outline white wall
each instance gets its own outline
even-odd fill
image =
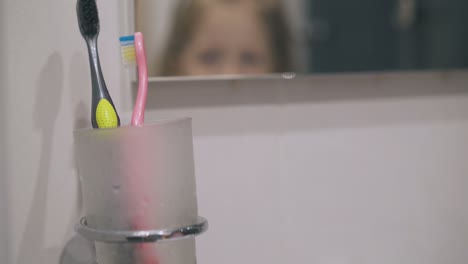
[[[468,72],[448,73],[322,76],[288,81],[224,81],[159,83],[151,88],[148,119],[172,116],[193,116],[194,137],[200,212],[210,220],[211,230],[198,239],[199,263],[315,263],[320,264],[369,263],[430,264],[448,263],[465,264],[468,260],[465,247],[468,242],[467,170],[468,140]],[[62,249],[72,236],[72,226],[80,214],[80,200],[72,152],[72,130],[86,125],[89,114],[89,80],[85,47],[77,29],[74,1],[45,0],[41,1],[22,1],[6,0],[6,34],[0,47],[8,63],[6,89],[0,90],[7,112],[1,111],[6,117],[8,178],[0,191],[6,188],[9,213],[6,225],[0,213],[0,231],[9,230],[8,248],[0,247],[11,254],[8,264],[58,263],[62,255],[83,264],[86,250],[80,243],[68,243],[71,250],[64,253]],[[100,43],[104,73],[117,105],[124,115],[130,110],[130,91],[122,80],[118,47],[119,23],[117,2],[100,0],[102,28]]]
[[[7,82],[6,80],[7,76],[6,72],[8,63],[6,59],[5,48],[0,48],[0,72],[0,260],[4,260],[7,264],[9,260],[9,251],[8,212],[7,176],[6,147],[7,138],[6,137],[6,115],[7,117],[6,108],[6,101],[7,91],[6,86]],[[4,47],[6,43],[6,21],[5,17],[6,13],[4,1],[0,1],[0,47]]]
[[[7,145],[8,182],[9,222],[8,230],[12,233],[9,242],[11,263],[25,264],[30,263],[57,263],[62,253],[62,249],[73,233],[72,228],[80,214],[80,200],[72,148],[72,132],[74,128],[88,126],[89,115],[90,77],[85,44],[79,33],[76,15],[76,2],[55,0],[35,1],[24,1],[6,0],[5,16],[7,23],[5,46],[1,46],[8,64],[7,95],[5,106],[8,110],[7,129],[8,140]],[[120,72],[118,16],[117,2],[101,0],[100,5],[106,5],[101,15],[101,25],[100,44],[102,64],[108,87],[113,93],[117,106],[121,108],[120,85]]]
[[[211,230],[199,239],[199,263],[281,263],[354,264],[467,263],[468,254],[464,248],[468,241],[468,207],[465,202],[468,197],[468,167],[466,160],[468,145],[468,73],[448,73],[321,76],[291,81],[220,82],[157,84],[151,94],[154,117],[193,115],[200,212],[211,220]]]

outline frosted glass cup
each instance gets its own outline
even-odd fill
[[[122,127],[114,129],[98,129],[80,130],[75,132],[75,146],[85,212],[84,224],[90,229],[117,236],[123,232],[140,232],[135,234],[145,236],[148,230],[165,230],[190,226],[201,221],[198,215],[194,167],[191,118],[161,121],[140,127]],[[196,263],[195,248],[195,238],[163,241],[158,243],[131,243],[132,241],[96,241],[96,256],[98,264],[136,264],[140,263],[177,264],[187,264]],[[153,262],[148,259],[158,259]]]

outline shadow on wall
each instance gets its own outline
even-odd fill
[[[53,263],[56,257],[62,253],[62,248],[44,248],[46,220],[46,211],[50,169],[51,165],[52,147],[55,135],[54,130],[61,103],[62,93],[64,88],[63,69],[64,67],[62,57],[57,53],[53,53],[49,57],[40,74],[37,83],[35,110],[33,120],[36,128],[41,137],[41,152],[38,173],[36,177],[36,183],[33,195],[32,204],[27,219],[25,230],[19,246],[18,264],[39,263]],[[78,104],[76,111],[80,113],[84,111],[82,105]],[[75,237],[70,245],[75,246],[77,240]],[[89,262],[76,262],[76,264],[84,264]],[[66,262],[69,264],[75,264],[74,262]],[[81,122],[77,120],[77,125]]]
[[[89,68],[88,63],[86,59],[88,54],[84,53],[78,52],[73,54],[71,59],[69,73],[69,88],[71,92],[70,95],[70,104],[75,106],[74,120],[75,120],[73,129],[79,129],[90,128],[91,124],[90,117],[91,119],[90,106],[83,101],[82,98],[90,99],[91,87],[90,89],[91,82],[88,78],[84,80],[84,76],[88,77]]]
[[[87,104],[82,101],[75,101],[78,99],[86,97],[85,95],[90,93],[90,89],[86,89],[88,81],[83,81],[83,73],[87,72],[89,68],[86,61],[85,56],[81,53],[76,53],[72,56],[69,74],[70,82],[69,86],[71,90],[71,96],[70,100],[71,104],[75,106],[74,113],[74,121],[73,130],[89,128],[90,126],[90,110]],[[74,226],[81,216],[82,202],[81,192],[78,174],[77,175],[78,198],[76,198],[77,204],[74,206],[78,209],[72,218],[73,220],[68,229],[73,232],[70,241],[69,239],[61,253],[59,263],[62,264],[94,264],[95,255],[93,243],[74,233]],[[74,169],[78,168],[76,163],[75,154],[73,151],[71,165]]]
[[[31,206],[28,215],[24,233],[19,246],[18,264],[37,263],[53,263],[53,259],[47,259],[59,254],[60,249],[56,248],[44,248],[46,220],[47,196],[48,192],[48,177],[50,173],[52,147],[54,136],[54,129],[57,116],[60,109],[61,97],[63,89],[63,62],[61,56],[57,53],[53,53],[49,57],[40,74],[37,82],[36,99],[33,120],[36,129],[41,136],[41,152],[38,171]]]

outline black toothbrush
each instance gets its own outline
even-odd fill
[[[90,65],[92,86],[92,90],[91,119],[93,128],[114,128],[120,126],[120,119],[118,115],[113,102],[107,89],[101,69],[97,45],[97,40],[100,29],[100,23],[97,5],[95,0],[77,0],[77,14],[80,31],[87,44]]]

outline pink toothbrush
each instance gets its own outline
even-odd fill
[[[144,114],[146,106],[146,102],[148,89],[148,74],[146,57],[146,53],[144,43],[144,38],[142,33],[138,32],[135,35],[135,41],[136,59],[138,68],[138,72],[139,84],[138,91],[131,122],[132,126],[139,126],[143,125],[144,121]]]
[[[147,96],[148,88],[148,72],[147,67],[146,54],[143,34],[140,32],[138,32],[134,35],[121,37],[120,40],[123,62],[126,64],[133,64],[136,62],[138,70],[138,80],[139,82],[137,96],[132,116],[131,123],[132,126],[142,126],[144,123],[144,116],[146,105]]]
[[[120,37],[121,48],[123,60],[125,64],[133,64],[136,62],[138,70],[138,79],[139,83],[136,101],[132,115],[131,122],[132,126],[144,126],[144,116],[146,105],[148,89],[148,76],[146,54],[143,33],[138,32],[133,36]],[[138,254],[140,255],[143,264],[159,264],[154,248],[154,245],[142,243],[137,246]],[[133,227],[137,230],[144,230],[151,226],[147,218],[143,215],[141,215],[132,220]],[[136,190],[140,192],[145,192],[149,190],[144,190],[144,182],[134,182]],[[133,197],[133,202],[131,203],[135,206],[139,206],[138,200]],[[135,168],[139,170],[143,168]]]

